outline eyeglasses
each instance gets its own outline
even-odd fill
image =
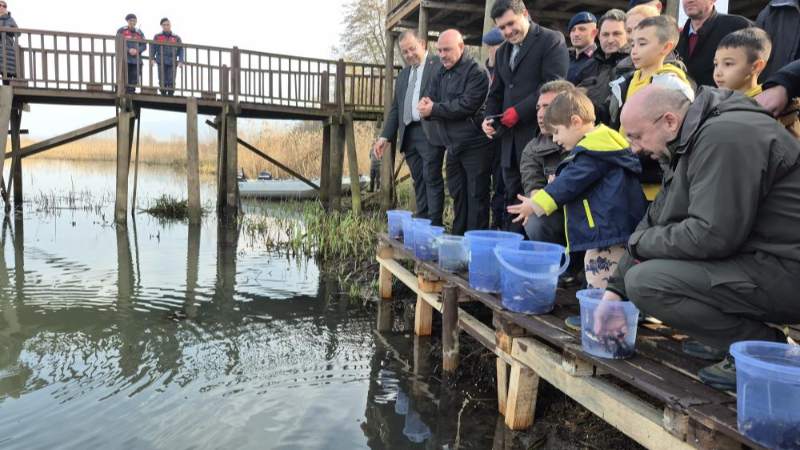
[[[626,138],[629,143],[633,144],[638,141],[640,141],[644,133],[651,128],[657,124],[661,119],[665,117],[666,114],[663,114],[660,116],[643,130],[639,134],[633,135],[626,133]]]
[[[0,8],[7,8],[7,5],[5,4],[0,4]]]

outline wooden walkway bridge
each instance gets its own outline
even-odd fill
[[[0,49],[10,48],[0,56],[3,69],[11,56],[16,59],[16,74],[12,78],[5,68],[1,75],[5,85],[0,90],[0,145],[5,156],[0,159],[0,190],[8,212],[11,207],[11,191],[15,210],[22,211],[22,159],[113,128],[117,128],[117,181],[115,219],[118,224],[126,224],[128,197],[128,178],[135,125],[141,109],[186,112],[189,203],[192,221],[199,221],[200,211],[197,114],[216,115],[215,127],[218,133],[218,211],[223,218],[232,219],[238,214],[237,149],[239,143],[263,157],[269,157],[237,137],[237,118],[305,120],[324,121],[320,197],[330,209],[339,209],[345,149],[348,155],[350,175],[358,177],[353,122],[359,120],[380,122],[383,116],[385,100],[389,98],[399,67],[308,58],[229,48],[138,40],[116,36],[24,29],[0,28]],[[30,104],[47,104],[115,107],[117,112],[113,118],[22,148],[20,144],[21,121]],[[148,57],[154,44],[183,51],[184,66],[175,70],[173,96],[160,95],[159,81],[163,74],[163,59],[153,66]],[[139,80],[132,84],[128,78],[128,47],[134,43],[147,45],[149,51],[135,57]],[[2,170],[6,159],[10,159],[11,170],[7,185]],[[16,32],[11,55],[9,36]],[[12,139],[10,153],[6,148],[9,133]],[[360,195],[356,185],[353,195]]]

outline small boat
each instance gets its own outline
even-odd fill
[[[259,180],[247,180],[238,182],[239,188],[240,196],[244,198],[257,198],[277,200],[282,199],[314,199],[319,198],[319,191],[313,188],[304,182],[296,179],[274,180]],[[342,194],[349,194],[351,187],[350,177],[342,177]],[[369,181],[369,177],[363,175],[359,177],[359,185],[363,190]],[[312,179],[311,182],[318,186],[320,185],[320,179]]]
[[[273,176],[271,172],[267,171],[264,171],[259,173],[257,179],[260,180],[273,180]]]

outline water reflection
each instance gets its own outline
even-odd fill
[[[474,400],[465,410],[463,391],[448,387],[455,382],[439,380],[430,338],[413,338],[413,310],[398,305],[354,302],[335,281],[323,278],[313,261],[288,260],[266,250],[234,228],[219,227],[212,217],[199,226],[164,224],[140,214],[128,227],[111,227],[102,217],[106,209],[94,210],[65,210],[56,215],[29,214],[4,220],[0,237],[0,447],[5,448],[413,448],[451,448],[458,439],[461,448],[486,448],[485,436],[494,434],[492,404]]]

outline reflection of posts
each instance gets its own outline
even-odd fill
[[[218,225],[217,230],[217,268],[216,291],[214,297],[218,308],[222,311],[232,311],[235,306],[234,298],[236,283],[236,274],[237,270],[236,259],[237,247],[239,235],[239,230],[235,227],[226,227],[222,225]]]
[[[118,267],[118,297],[120,309],[124,306],[128,306],[134,294],[134,286],[135,278],[131,248],[130,247],[129,236],[127,227],[115,227],[116,236]]]
[[[199,272],[199,259],[201,236],[201,227],[198,225],[190,225],[188,229],[187,269],[186,292],[186,297],[184,307],[184,311],[188,319],[194,319],[197,315],[197,305],[196,292],[198,284]]]

